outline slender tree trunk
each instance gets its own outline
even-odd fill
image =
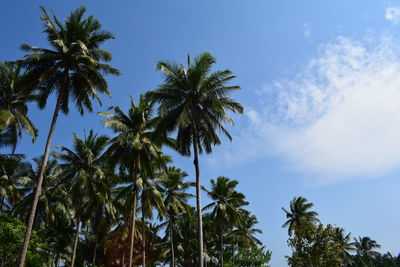
[[[125,249],[123,249],[122,262],[122,267],[125,267]]]
[[[223,256],[224,252],[224,248],[223,245],[224,247],[223,243],[224,245],[223,236],[223,232],[221,228],[220,233],[220,266],[223,267],[224,265],[224,256],[223,258],[224,254]]]
[[[143,203],[142,205],[142,266],[145,267],[146,263],[146,254],[145,249],[146,251],[146,246],[145,227],[145,219],[143,207]]]
[[[232,250],[233,251],[232,254],[232,265],[236,264],[235,263],[235,259],[236,245],[237,244],[233,243]]]
[[[76,256],[76,252],[79,239],[79,237],[81,226],[81,221],[80,219],[81,217],[79,213],[77,220],[77,227],[76,231],[75,238],[73,246],[73,251],[71,263],[71,267],[74,267],[75,263]]]
[[[92,266],[95,266],[96,260],[97,249],[98,243],[98,239],[99,231],[98,227],[99,227],[97,224],[96,228],[97,226],[95,241],[95,245],[94,249],[92,262]]]
[[[171,260],[170,267],[175,267],[175,259],[174,248],[173,231],[173,222],[174,224],[173,216],[174,215],[170,214],[170,237],[171,253]]]
[[[60,256],[58,254],[56,257],[55,267],[58,267],[59,265]]]
[[[193,132],[194,130],[193,137],[193,141],[194,159],[193,163],[194,163],[196,175],[196,203],[197,207],[198,225],[198,246],[199,244],[198,259],[199,263],[198,264],[199,267],[203,267],[204,266],[203,257],[203,230],[202,217],[201,196],[200,171],[198,157],[198,140],[197,131],[196,127],[193,127]]]
[[[56,266],[56,257],[58,256],[54,255],[52,259],[51,266],[54,267]]]
[[[136,178],[136,174],[134,178],[133,197],[133,209],[131,227],[130,248],[129,258],[129,262],[128,266],[131,267],[132,267],[133,259],[133,249],[134,241],[135,229],[136,217],[137,201]]]
[[[50,153],[50,149],[51,145],[60,108],[62,99],[62,95],[59,95],[56,104],[54,112],[46,143],[45,148],[43,159],[40,170],[39,175],[37,187],[36,187],[33,201],[28,221],[27,227],[24,238],[24,242],[20,253],[19,262],[19,267],[24,267],[27,252],[31,233],[34,221],[37,206],[40,195],[41,195],[43,179],[47,164]]]
[[[0,213],[2,213],[5,199],[5,197],[1,197],[0,206]]]

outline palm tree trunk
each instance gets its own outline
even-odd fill
[[[97,227],[95,241],[95,245],[93,253],[92,266],[95,266],[96,260],[97,249],[98,243],[99,227],[98,225]]]
[[[146,261],[146,251],[145,253],[146,246],[145,227],[145,220],[143,204],[142,205],[142,266],[145,267]]]
[[[5,197],[1,197],[0,206],[0,213],[2,213],[5,199]]]
[[[129,258],[129,262],[128,266],[131,267],[132,267],[133,259],[133,251],[134,239],[135,229],[136,217],[137,201],[136,178],[136,174],[134,178],[133,195],[133,209],[131,227],[130,248]]]
[[[55,267],[58,267],[59,266],[60,256],[58,255],[56,256]]]
[[[223,233],[221,228],[220,233],[220,266],[223,267],[224,265],[224,258],[223,256],[224,250],[223,243],[224,245],[223,237]]]
[[[19,260],[19,267],[24,267],[25,261],[32,229],[36,212],[38,201],[41,194],[43,179],[47,164],[50,152],[51,145],[54,134],[56,124],[62,100],[62,96],[58,94],[58,96],[54,112],[46,143],[45,148],[43,160],[40,170],[39,175],[37,187],[36,187],[33,201],[28,221],[27,227],[24,238],[24,242],[20,253]]]
[[[174,248],[173,231],[173,217],[171,213],[170,218],[170,237],[171,253],[171,260],[170,267],[175,267],[175,261]]]
[[[198,225],[198,246],[199,244],[198,259],[199,263],[198,264],[199,267],[203,267],[204,266],[203,257],[203,236],[202,217],[201,196],[200,171],[198,157],[198,142],[197,131],[196,127],[193,127],[193,141],[194,159],[193,163],[194,163],[196,175],[196,203],[197,207]]]
[[[81,227],[80,215],[79,213],[77,220],[77,227],[75,237],[73,248],[73,253],[71,263],[71,267],[74,267],[75,263],[76,255],[77,246],[78,244],[80,231]]]
[[[122,264],[121,267],[125,267],[125,247],[123,250],[122,260]]]

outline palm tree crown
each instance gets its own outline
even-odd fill
[[[374,251],[374,249],[382,247],[376,242],[378,241],[373,240],[369,237],[360,237],[357,239],[358,238],[354,238],[354,245],[358,254],[362,256],[365,256],[372,257],[380,254],[378,253],[380,252]]]
[[[39,107],[45,107],[47,98],[54,91],[59,99],[58,103],[61,109],[64,113],[68,113],[69,109],[68,105],[70,100],[74,101],[79,112],[83,114],[85,108],[92,112],[92,106],[91,99],[94,98],[101,103],[97,91],[109,95],[107,82],[102,74],[109,74],[118,75],[119,71],[107,64],[101,63],[112,61],[111,53],[99,48],[101,44],[110,39],[114,39],[113,34],[107,31],[101,29],[102,26],[98,20],[91,16],[85,19],[83,18],[86,8],[81,6],[70,14],[63,24],[53,13],[53,21],[43,6],[41,9],[43,14],[41,18],[44,24],[44,31],[47,35],[47,39],[52,49],[36,47],[25,44],[21,45],[21,49],[29,53],[21,60],[22,66],[27,68],[32,83],[41,83]]]
[[[309,211],[309,209],[313,207],[313,203],[308,203],[306,198],[300,196],[294,198],[290,203],[290,212],[286,210],[283,206],[282,209],[285,213],[288,220],[281,227],[288,227],[288,232],[290,236],[295,228],[301,226],[302,222],[308,222],[313,223],[319,220],[315,217],[319,214],[314,211]]]
[[[163,61],[158,62],[157,67],[165,74],[165,80],[156,91],[151,91],[146,95],[152,100],[161,104],[158,109],[159,114],[162,118],[159,127],[168,132],[172,132],[177,130],[177,150],[184,155],[190,155],[192,142],[196,142],[201,153],[203,150],[209,154],[212,150],[212,145],[217,145],[221,143],[220,139],[216,131],[219,130],[231,140],[231,136],[223,125],[225,122],[232,123],[234,122],[226,113],[227,110],[238,113],[243,113],[243,107],[237,102],[227,96],[231,91],[240,89],[240,86],[229,86],[226,84],[236,77],[228,70],[211,72],[212,65],[216,62],[214,57],[207,53],[203,53],[195,59],[192,65],[188,56],[188,68],[174,63]],[[193,136],[196,131],[196,137]]]
[[[32,142],[35,142],[38,132],[34,125],[28,117],[28,108],[27,103],[35,99],[30,90],[27,88],[25,83],[26,77],[25,73],[21,73],[21,66],[7,62],[3,63],[0,63],[0,110],[2,110],[3,118],[0,117],[0,121],[3,121],[3,126],[0,130],[0,146],[11,146],[12,150],[14,151],[19,140],[22,140],[22,132],[24,131],[32,137]]]
[[[219,177],[215,180],[211,179],[211,190],[207,191],[209,196],[212,200],[214,201],[203,208],[206,209],[212,209],[211,214],[212,218],[218,221],[218,225],[221,227],[229,227],[233,225],[239,225],[241,221],[241,217],[242,213],[240,208],[249,204],[245,200],[245,196],[241,193],[236,191],[236,186],[238,185],[238,181],[230,179],[226,177]]]

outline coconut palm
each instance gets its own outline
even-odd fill
[[[354,245],[355,244],[354,242],[350,242],[351,238],[351,233],[348,233],[347,235],[343,232],[346,231],[342,228],[340,227],[336,227],[334,228],[336,236],[335,241],[336,242],[338,242],[343,248],[342,258],[346,264],[350,264],[352,262],[351,255],[350,253],[355,250]]]
[[[108,118],[102,121],[103,125],[113,130],[113,132],[119,134],[110,141],[110,146],[107,151],[107,156],[110,161],[120,166],[127,174],[130,177],[132,198],[131,213],[130,248],[129,267],[132,267],[133,247],[134,241],[138,194],[137,181],[140,176],[144,174],[150,177],[155,173],[155,167],[157,168],[163,164],[165,160],[161,151],[161,145],[165,143],[173,144],[170,140],[154,132],[155,125],[158,123],[158,118],[152,118],[153,105],[141,96],[138,104],[136,105],[132,97],[127,115],[118,107],[112,107],[114,114],[106,112],[101,112],[98,114]]]
[[[81,6],[71,13],[65,21],[61,22],[55,15],[51,18],[43,7],[41,7],[42,14],[41,18],[44,24],[44,31],[52,49],[41,48],[24,44],[20,47],[29,53],[21,61],[21,65],[28,70],[31,84],[41,83],[39,106],[43,108],[49,95],[54,93],[57,98],[49,132],[46,142],[42,166],[39,175],[39,179],[30,215],[19,263],[20,267],[24,266],[25,259],[37,204],[41,191],[44,173],[50,152],[50,148],[60,109],[66,115],[69,111],[70,99],[74,102],[79,112],[83,115],[85,110],[93,111],[91,99],[96,99],[101,103],[98,92],[109,95],[107,82],[102,75],[107,74],[119,75],[119,71],[101,62],[107,62],[111,60],[111,54],[101,49],[101,44],[114,37],[110,32],[102,30],[100,22],[92,16],[83,18],[86,9]]]
[[[380,253],[374,250],[374,249],[382,247],[374,240],[373,240],[369,237],[358,237],[358,239],[356,238],[354,238],[354,244],[357,254],[363,257],[374,257],[380,254]]]
[[[107,182],[104,170],[102,168],[104,159],[102,154],[108,143],[109,138],[104,135],[98,136],[91,130],[82,140],[74,133],[73,150],[63,146],[59,146],[61,153],[54,152],[53,156],[61,161],[59,167],[66,179],[69,189],[73,205],[76,211],[75,220],[76,218],[76,231],[71,262],[71,266],[75,265],[76,252],[81,226],[84,222],[84,217],[91,217],[90,213],[98,212],[99,207],[104,207],[109,213],[113,214],[113,208],[110,204],[111,192]]]
[[[92,204],[89,208],[93,210],[89,215],[90,215],[88,223],[92,232],[92,235],[94,240],[92,248],[93,252],[91,261],[93,266],[96,266],[97,255],[100,248],[106,236],[111,229],[113,225],[119,222],[119,212],[117,209],[116,201],[114,192],[114,188],[119,185],[120,181],[120,177],[114,173],[114,169],[109,164],[105,157],[101,162],[101,167],[106,179],[102,180],[103,187],[105,190],[105,194],[99,192],[97,199],[99,201],[91,202]]]
[[[244,247],[249,247],[253,246],[262,245],[262,243],[256,236],[257,234],[261,234],[263,232],[259,229],[254,226],[259,223],[255,215],[252,215],[249,211],[242,209],[241,210],[241,220],[240,224],[236,226],[234,230],[231,233],[232,237],[239,246]]]
[[[161,218],[165,212],[165,208],[162,193],[158,190],[157,183],[157,179],[151,179],[142,173],[142,176],[138,179],[138,183],[140,188],[141,193],[140,198],[141,203],[142,223],[142,266],[145,267],[146,263],[146,227],[146,218],[151,219],[153,218],[153,208],[157,210]]]
[[[158,112],[161,118],[158,129],[167,133],[177,132],[177,150],[181,155],[190,156],[193,147],[194,163],[196,174],[196,201],[198,217],[199,266],[203,267],[203,241],[202,218],[200,190],[201,192],[199,159],[198,161],[199,154],[203,152],[212,153],[212,146],[222,143],[217,132],[220,131],[231,140],[231,137],[224,125],[227,122],[233,124],[233,120],[228,116],[227,111],[231,111],[237,113],[243,113],[243,108],[239,103],[228,97],[228,93],[241,88],[238,86],[230,86],[226,85],[235,77],[229,70],[211,72],[212,65],[216,62],[214,57],[208,53],[203,53],[196,58],[192,64],[188,55],[187,67],[174,63],[163,61],[158,62],[157,68],[163,72],[165,77],[164,81],[157,90],[148,93],[147,97],[153,101],[159,103]]]
[[[240,224],[242,217],[241,207],[249,204],[245,200],[245,196],[236,190],[236,186],[238,185],[238,181],[229,179],[229,178],[220,176],[215,180],[211,179],[211,190],[207,192],[209,197],[214,201],[204,207],[204,210],[211,209],[211,217],[215,221],[219,234],[219,250],[220,248],[219,264],[223,267],[224,263],[223,257],[224,251],[224,235],[227,229],[229,229]]]
[[[18,64],[8,62],[0,63],[0,120],[4,126],[0,128],[0,146],[10,146],[13,152],[14,152],[18,142],[22,139],[22,134],[25,130],[32,138],[33,143],[36,139],[38,131],[28,116],[28,108],[27,103],[35,99],[31,91],[26,86],[26,74],[22,73],[21,66]]]
[[[165,233],[168,235],[170,243],[170,266],[173,267],[175,266],[175,259],[174,234],[174,230],[175,226],[174,224],[175,218],[178,214],[185,213],[187,206],[187,201],[192,195],[186,192],[190,185],[188,182],[184,182],[184,179],[189,175],[187,173],[178,168],[174,167],[169,167],[164,175],[166,177],[160,181],[162,193],[163,191],[164,202],[167,212],[167,220],[168,227]]]
[[[198,243],[196,239],[197,234],[194,230],[196,226],[197,218],[196,211],[194,207],[188,206],[185,211],[185,213],[182,213],[176,216],[174,222],[174,230],[176,234],[174,241],[176,243],[177,251],[176,251],[178,256],[176,258],[178,266],[182,266],[187,267],[192,266],[196,266],[199,264],[196,256],[198,249]]]
[[[285,213],[288,220],[281,227],[288,227],[288,233],[291,237],[293,231],[296,227],[300,227],[303,221],[313,223],[319,221],[316,217],[319,213],[312,211],[308,210],[313,207],[313,203],[308,203],[306,198],[300,196],[294,198],[290,203],[290,212],[286,210],[283,206],[282,209]]]
[[[68,199],[65,191],[61,184],[62,177],[60,172],[58,169],[58,163],[55,159],[50,159],[46,169],[44,177],[46,178],[43,184],[43,193],[39,200],[37,210],[35,217],[35,225],[41,225],[48,226],[55,221],[58,213],[62,212],[68,208]],[[18,185],[19,194],[24,197],[17,203],[15,205],[13,209],[13,214],[24,218],[29,214],[35,193],[35,188],[37,187],[39,176],[39,171],[42,164],[43,157],[33,158],[34,166],[27,163],[23,169],[22,167],[16,175],[18,178]]]
[[[31,166],[27,163],[22,161],[24,157],[23,155],[11,154],[8,155],[4,154],[0,154],[0,213],[4,210],[8,210],[12,209],[15,204],[19,201],[22,196],[19,188],[21,180],[20,179],[21,173],[23,173]]]

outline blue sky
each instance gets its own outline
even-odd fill
[[[201,157],[202,176],[205,186],[211,178],[223,175],[240,181],[239,189],[246,195],[264,233],[260,238],[273,253],[272,266],[286,266],[284,255],[291,253],[286,245],[287,230],[280,228],[285,219],[281,207],[286,206],[293,197],[301,195],[313,202],[322,222],[343,227],[355,236],[369,236],[379,242],[384,250],[396,255],[400,250],[398,246],[400,214],[396,210],[400,197],[400,137],[400,43],[397,35],[400,28],[400,3],[384,1],[343,0],[331,1],[310,0],[250,1],[229,0],[213,1],[119,1],[113,4],[109,1],[27,1],[22,5],[17,1],[6,1],[0,10],[1,42],[0,60],[18,59],[24,54],[17,48],[23,43],[39,46],[46,46],[41,23],[39,5],[54,9],[59,18],[63,18],[73,9],[82,4],[101,21],[104,27],[116,34],[116,39],[107,43],[104,47],[113,53],[113,65],[122,71],[122,76],[108,79],[113,98],[103,97],[103,107],[96,106],[96,111],[105,111],[108,105],[118,105],[126,109],[129,94],[137,99],[139,94],[157,87],[163,77],[155,69],[155,62],[163,59],[184,62],[187,54],[196,55],[207,50],[217,58],[216,69],[230,68],[238,77],[235,82],[244,88],[233,96],[246,107],[245,115],[235,117],[236,125],[231,129],[234,139],[232,143],[226,141],[209,156]],[[73,131],[79,134],[92,128],[99,132],[111,134],[101,126],[99,117],[94,113],[82,117],[73,111],[66,117],[60,116],[53,145],[70,145]],[[38,141],[32,145],[27,137],[17,151],[33,157],[42,153],[54,103],[50,101],[47,109],[41,111],[31,107],[31,117],[41,131]],[[174,155],[176,165],[193,174],[192,160]]]

